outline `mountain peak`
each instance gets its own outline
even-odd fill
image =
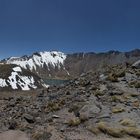
[[[43,67],[44,65],[53,67],[58,66],[59,68],[63,65],[65,58],[66,60],[66,56],[65,54],[61,52],[53,51],[49,52],[46,51],[42,52],[37,53],[39,52],[34,53],[30,56],[25,55],[21,57],[12,57],[4,60],[2,61],[6,61],[7,64],[14,64],[19,65],[24,68],[27,69],[32,70],[30,71],[36,70],[37,67]]]

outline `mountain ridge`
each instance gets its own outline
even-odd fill
[[[83,73],[92,70],[100,69],[104,67],[104,65],[111,65],[118,64],[133,63],[140,59],[140,49],[136,49],[128,52],[123,52],[111,50],[107,52],[98,53],[92,52],[85,53],[83,52],[80,53],[66,54],[62,52],[57,51],[53,51],[47,52],[48,51],[40,52],[36,52],[29,56],[25,55],[21,57],[12,57],[5,59],[1,60],[2,63],[19,65],[24,68],[29,70],[37,74],[43,78],[72,78],[76,76],[78,76]]]

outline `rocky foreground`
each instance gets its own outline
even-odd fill
[[[34,140],[112,140],[116,139],[131,140],[135,140],[140,138],[140,70],[138,67],[132,66],[127,65],[127,67],[117,65],[113,67],[108,67],[104,70],[97,72],[90,72],[82,75],[74,80],[70,81],[67,85],[62,85],[58,87],[51,87],[45,90],[38,90],[26,92],[5,92],[0,92],[0,140],[7,139],[3,136],[7,136],[11,137],[12,133],[25,133],[19,136],[25,140],[29,139]],[[18,139],[17,134],[15,139]]]

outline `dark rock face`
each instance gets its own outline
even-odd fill
[[[117,64],[126,65],[126,63],[130,63],[131,64],[140,59],[140,50],[132,50],[134,51],[124,53],[120,52],[112,51],[110,51],[106,53],[98,53],[100,54],[92,53],[79,53],[68,55],[66,60],[65,61],[65,67],[68,72],[69,72],[72,77],[78,76],[83,73],[85,73],[91,70],[97,71],[95,70],[101,70],[105,68],[107,66],[115,65]]]

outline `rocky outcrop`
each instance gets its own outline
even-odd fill
[[[132,65],[132,66],[136,68],[140,69],[140,60],[139,60]]]

